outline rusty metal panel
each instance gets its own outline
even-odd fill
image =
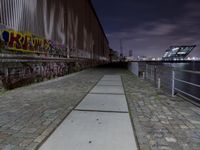
[[[100,24],[90,0],[0,0],[0,79],[6,88],[13,88],[37,80],[41,81],[45,78],[50,78],[63,75],[76,69],[74,64],[79,63],[82,69],[83,68],[96,65],[101,63],[109,58],[109,44]]]
[[[27,33],[31,33],[35,36],[44,38],[44,39],[53,41],[54,45],[64,45],[66,53],[70,52],[71,56],[84,58],[99,59],[100,56],[105,57],[105,51],[108,51],[108,42],[103,31],[98,19],[91,4],[90,0],[39,0],[0,0],[0,24],[2,24],[0,28],[1,30],[8,29],[12,29],[23,34]]]

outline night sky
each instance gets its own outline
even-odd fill
[[[188,45],[193,44],[198,45],[189,56],[196,56],[200,57],[200,0],[92,0],[94,6],[108,38],[110,43],[110,47],[115,50],[119,51],[120,47],[120,39],[122,39],[124,54],[128,56],[128,50],[133,50],[133,55],[136,56],[161,57],[164,53],[167,48],[172,45]]]

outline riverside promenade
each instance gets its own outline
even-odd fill
[[[53,138],[60,135],[56,133],[62,128],[69,128],[62,131],[67,131],[64,138],[73,139],[73,142],[77,145],[86,143],[90,146],[99,144],[94,142],[96,137],[102,137],[101,143],[105,138],[105,143],[111,147],[120,146],[127,142],[131,142],[122,148],[129,150],[131,145],[134,150],[134,141],[137,145],[137,149],[146,150],[199,150],[200,144],[200,108],[178,97],[173,98],[158,90],[148,83],[139,79],[127,70],[123,69],[99,68],[86,70],[63,77],[41,83],[36,84],[1,93],[0,98],[0,149],[8,150],[35,149],[41,149]],[[98,100],[96,98],[100,95],[90,98],[96,94],[105,94],[106,90],[102,88],[95,90],[95,87],[102,83],[106,86],[110,86],[111,82],[101,81],[107,76],[118,76],[118,83],[124,85],[111,85],[123,87],[120,92],[116,94],[116,89],[112,92],[106,94],[111,94],[117,96],[125,95],[126,101],[120,102],[120,100],[116,100],[115,110],[109,110],[114,107],[105,101],[107,98],[100,102],[98,108],[96,105]],[[99,125],[107,123],[106,128],[109,128],[113,131],[107,130],[113,134],[114,141],[106,143],[106,139],[110,140],[109,136],[103,138],[104,133],[98,133],[102,130],[94,130],[90,132],[91,140],[83,141],[86,138],[80,134],[80,139],[74,138],[91,123],[93,119],[99,119],[95,120]],[[77,129],[68,127],[70,121],[77,123]],[[79,112],[86,120],[81,121],[77,114]],[[122,118],[115,116],[111,113],[116,113],[120,114]],[[88,118],[88,113],[97,113]],[[92,110],[91,105],[92,99],[96,100],[92,105]],[[104,116],[98,116],[99,113],[104,113]],[[73,129],[77,131],[71,131],[68,129]],[[77,117],[73,121],[72,117]],[[89,131],[87,127],[85,133]],[[69,150],[72,148],[64,147]],[[124,120],[123,114],[126,116]],[[99,90],[104,92],[98,92]],[[76,110],[78,112],[72,112]],[[120,139],[122,141],[116,141]],[[106,145],[102,145],[106,148]]]

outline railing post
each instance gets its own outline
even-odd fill
[[[152,64],[151,71],[151,78],[154,83],[154,66]]]
[[[176,71],[172,70],[172,97],[176,96],[175,95],[175,72]]]
[[[158,89],[160,89],[161,85],[161,81],[159,77],[158,79]]]
[[[146,81],[148,78],[148,64],[146,64],[145,77]]]
[[[145,79],[145,72],[142,72],[142,78]]]
[[[154,84],[156,88],[157,80],[157,68],[155,64],[154,69]]]

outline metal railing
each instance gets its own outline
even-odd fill
[[[189,85],[195,87],[200,88],[200,85],[195,83],[189,82],[185,80],[183,80],[179,78],[176,76],[176,72],[179,72],[193,74],[200,75],[200,72],[199,71],[183,70],[174,69],[172,72],[172,94],[173,98],[175,96],[175,92],[179,92],[177,93],[183,94],[192,98],[196,100],[200,101],[200,98],[187,92],[180,89],[176,86],[176,82],[175,81],[182,83],[186,85]]]
[[[197,91],[195,88],[200,88],[200,84],[196,83],[195,82],[199,82],[195,80],[194,82],[189,81],[185,80],[187,79],[182,79],[179,75],[185,76],[184,75],[184,73],[187,73],[189,75],[200,75],[200,71],[185,70],[177,69],[170,67],[166,72],[162,73],[161,73],[162,71],[160,67],[155,65],[150,65],[146,64],[145,68],[146,68],[144,72],[145,72],[145,79],[153,83],[158,89],[163,88],[170,92],[173,98],[176,94],[180,93],[179,94],[186,96],[195,100],[200,101],[200,97],[195,95],[198,95],[198,92],[197,94],[193,92],[193,95],[190,89],[189,93],[187,90],[182,90],[190,86],[190,88],[191,89],[194,89]],[[167,75],[164,74],[167,73]],[[197,77],[196,78],[197,80]]]
[[[146,80],[147,79],[151,81],[154,81],[155,73],[154,75],[155,71],[154,70],[156,69],[155,66],[151,65],[146,65],[146,74],[145,72],[146,76]]]

